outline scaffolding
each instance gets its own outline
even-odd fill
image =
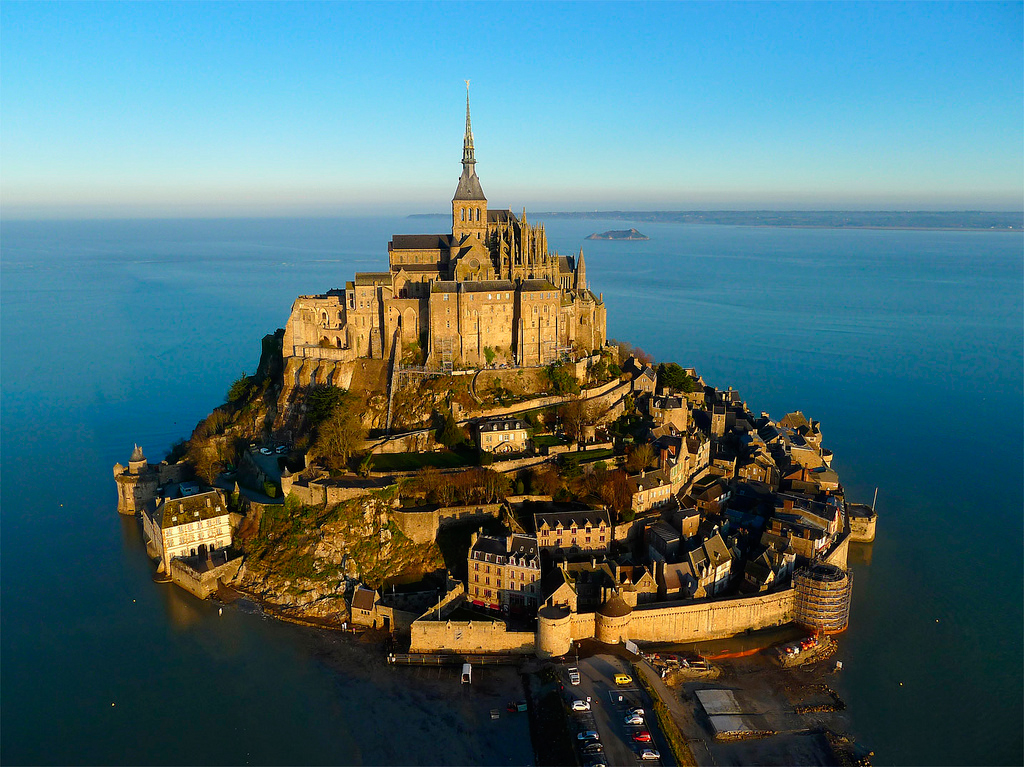
[[[796,594],[796,622],[812,631],[827,634],[835,634],[843,631],[848,627],[850,606],[852,593],[852,578],[850,573],[834,565],[822,562],[815,562],[797,571],[793,578]]]
[[[452,337],[446,335],[439,338],[441,368],[445,374],[452,374],[454,366],[453,341]]]

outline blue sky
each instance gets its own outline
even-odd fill
[[[422,3],[49,3],[4,1],[0,6],[0,209],[5,217],[403,213],[446,210],[458,178],[464,117],[464,79],[470,78],[478,173],[493,204],[534,209],[1022,209],[1024,192],[1024,8],[1023,3]]]

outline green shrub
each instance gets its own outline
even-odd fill
[[[273,498],[277,497],[277,492],[278,492],[276,484],[270,481],[266,481],[263,485],[264,492],[268,497]]]

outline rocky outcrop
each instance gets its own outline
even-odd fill
[[[443,567],[443,560],[436,544],[415,544],[401,532],[391,515],[391,503],[385,492],[327,507],[298,505],[254,507],[247,523],[239,532],[239,545],[246,554],[246,561],[238,575],[237,585],[283,616],[337,625],[350,620],[347,598],[357,582],[377,588],[390,579],[430,572]]]

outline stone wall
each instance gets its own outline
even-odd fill
[[[873,542],[875,537],[877,517],[873,516],[870,517],[851,517],[850,521],[851,529],[851,540],[854,542],[867,543]]]
[[[401,531],[413,542],[425,544],[432,543],[436,538],[438,530],[446,525],[467,520],[491,518],[500,519],[502,514],[502,504],[480,504],[468,506],[442,507],[434,510],[407,510],[395,509],[390,513]]]
[[[574,641],[585,639],[594,638],[596,633],[596,613],[590,612],[588,613],[573,613],[571,619],[571,636]]]
[[[674,606],[639,607],[633,611],[629,625],[629,636],[633,641],[650,642],[675,642],[700,641],[728,637],[750,630],[782,625],[793,620],[795,612],[795,589],[770,594],[682,604]]]
[[[498,653],[533,654],[535,650],[535,632],[509,632],[502,621],[432,621],[427,618],[422,618],[412,623],[410,652]]]
[[[219,581],[230,582],[235,578],[241,566],[243,559],[242,555],[237,557],[221,565],[204,572],[197,571],[181,559],[172,560],[170,568],[171,581],[201,599],[205,599],[217,590]]]
[[[375,454],[412,453],[434,452],[443,448],[435,439],[433,429],[423,429],[402,434],[377,441],[368,441],[364,444],[363,449]]]

